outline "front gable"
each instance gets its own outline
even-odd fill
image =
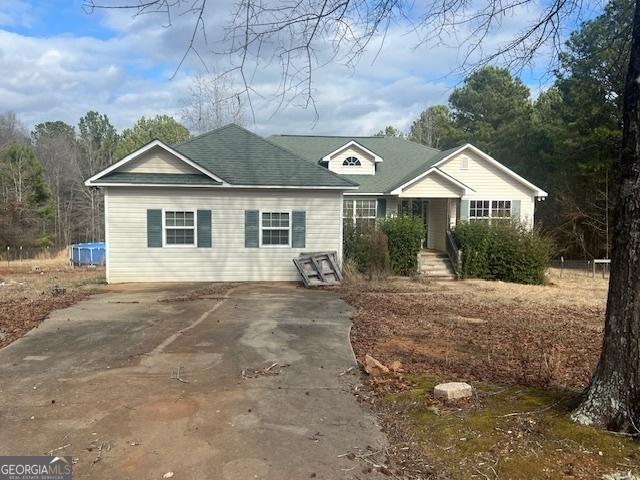
[[[139,155],[127,163],[118,168],[113,172],[134,173],[151,173],[174,174],[196,174],[200,173],[197,169],[186,163],[175,155],[161,147],[155,146]]]
[[[547,196],[545,192],[516,174],[509,169],[474,147],[469,146],[461,149],[441,161],[438,165],[439,169],[475,190],[476,195],[482,197],[489,195],[493,198],[503,198],[507,199],[522,195],[527,196]]]
[[[168,178],[178,176],[192,177],[197,176],[209,180],[208,184],[221,185],[227,183],[219,177],[161,141],[156,139],[141,147],[114,164],[99,172],[85,181],[86,186],[106,186],[113,185],[112,180],[104,184],[103,180],[111,176],[127,176],[127,183],[142,185],[143,184],[151,185],[156,184],[170,185],[175,183],[167,181]],[[176,186],[189,186],[188,182],[175,182]]]
[[[351,175],[375,175],[375,157],[364,149],[354,144],[345,147],[329,156],[328,157],[328,169],[338,174]],[[353,159],[357,159],[355,163],[359,163],[359,165],[353,165],[354,161]]]
[[[401,189],[398,195],[401,197],[412,197],[447,198],[453,198],[462,197],[465,193],[465,188],[450,178],[435,169],[421,178]]]

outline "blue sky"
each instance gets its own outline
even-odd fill
[[[118,129],[128,127],[141,115],[152,116],[163,112],[180,119],[181,106],[188,97],[193,75],[205,72],[200,63],[192,56],[174,78],[173,73],[184,51],[192,24],[189,18],[176,19],[171,28],[164,27],[165,18],[159,16],[133,17],[129,11],[98,11],[88,15],[82,8],[82,0],[2,0],[3,6],[0,12],[0,71],[4,72],[0,81],[0,111],[14,110],[27,127],[46,120],[64,120],[74,125],[88,109],[107,113]],[[318,112],[300,107],[298,102],[280,110],[269,94],[279,78],[277,66],[262,66],[256,74],[254,85],[265,97],[254,97],[255,122],[249,117],[247,126],[261,134],[282,133],[371,134],[390,123],[405,130],[426,106],[445,102],[453,86],[460,82],[460,76],[448,75],[459,63],[459,54],[456,48],[431,46],[413,49],[417,39],[406,33],[406,25],[393,25],[389,31],[382,52],[376,58],[376,41],[354,69],[334,63],[314,73],[314,95]],[[213,32],[221,31],[228,20],[232,0],[217,0],[207,14],[207,28]],[[547,59],[542,55],[533,69],[522,73],[534,96],[550,80],[543,74]],[[527,12],[503,20],[503,29],[487,42],[493,44],[521,28],[527,17]],[[206,54],[207,48],[203,46],[202,52],[207,64],[219,70],[227,68],[225,58]]]

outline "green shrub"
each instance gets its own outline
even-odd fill
[[[357,266],[358,270],[363,271],[365,260],[365,253],[366,247],[365,240],[365,236],[368,232],[368,229],[355,228],[350,222],[345,222],[343,233],[343,257],[353,262]]]
[[[389,254],[387,241],[387,237],[378,227],[360,228],[356,228],[350,225],[345,225],[343,233],[344,238],[343,255],[346,261],[354,264],[360,272],[365,274],[371,279],[378,279],[385,278],[389,275],[390,267]]]
[[[463,252],[461,270],[461,275],[465,277],[486,278],[488,267],[487,257],[491,241],[491,226],[486,222],[459,223],[453,232],[456,242]]]
[[[463,277],[472,277],[528,284],[542,284],[551,253],[552,243],[536,229],[530,230],[525,226],[517,222],[503,222],[491,224],[484,222],[460,223],[454,230],[454,236],[462,252],[462,264],[461,273]]]
[[[388,239],[388,247],[390,260],[391,272],[398,275],[413,275],[417,272],[418,266],[418,254],[421,248],[422,239],[424,235],[424,227],[420,217],[406,214],[401,214],[384,218],[380,222],[380,228],[386,235]]]

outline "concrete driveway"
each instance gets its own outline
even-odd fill
[[[71,455],[78,460],[73,470],[75,479],[158,479],[168,472],[174,472],[173,479],[244,479],[365,478],[376,473],[363,474],[363,464],[341,455],[359,448],[384,446],[385,440],[373,418],[360,406],[350,390],[358,376],[339,374],[355,364],[348,338],[350,307],[333,293],[300,289],[291,285],[243,285],[221,294],[185,301],[161,302],[167,298],[188,294],[203,285],[141,286],[117,286],[64,310],[57,311],[38,328],[0,352],[0,454],[42,454],[64,446],[54,454]],[[267,375],[251,373],[279,362]]]

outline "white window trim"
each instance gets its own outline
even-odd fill
[[[503,220],[501,219],[509,219],[513,218],[513,199],[489,199],[483,198],[481,199],[469,199],[469,204],[468,221],[471,221],[471,219],[478,220],[488,220],[490,224],[493,219]],[[472,217],[471,214],[472,207],[471,206],[471,202],[484,202],[489,201],[489,217]],[[509,216],[503,217],[494,217],[492,214],[493,209],[492,205],[494,201],[497,202],[503,201],[504,202],[510,202],[509,212]]]
[[[266,210],[259,210],[259,248],[291,248],[292,240],[292,210],[283,210],[270,209]],[[288,240],[288,244],[276,245],[263,245],[263,230],[262,217],[263,213],[278,213],[280,214],[285,213],[289,215],[289,224],[288,228],[282,227],[270,227],[267,229],[280,230],[289,230]]]
[[[342,215],[343,223],[346,218],[344,215],[344,202],[347,201],[353,202],[351,221],[352,226],[355,228],[356,224],[356,220],[359,218],[364,219],[373,219],[375,223],[377,219],[377,214],[378,198],[344,198],[343,201]],[[372,217],[356,217],[356,206],[355,201],[375,201],[375,215]]]
[[[197,210],[189,209],[183,209],[177,207],[173,208],[162,209],[162,238],[163,248],[197,248]],[[167,229],[193,229],[194,233],[194,244],[168,244],[166,240],[166,235]],[[187,226],[178,226],[174,227],[172,226],[167,227],[166,222],[166,212],[192,212],[194,217],[194,223],[193,227]]]

